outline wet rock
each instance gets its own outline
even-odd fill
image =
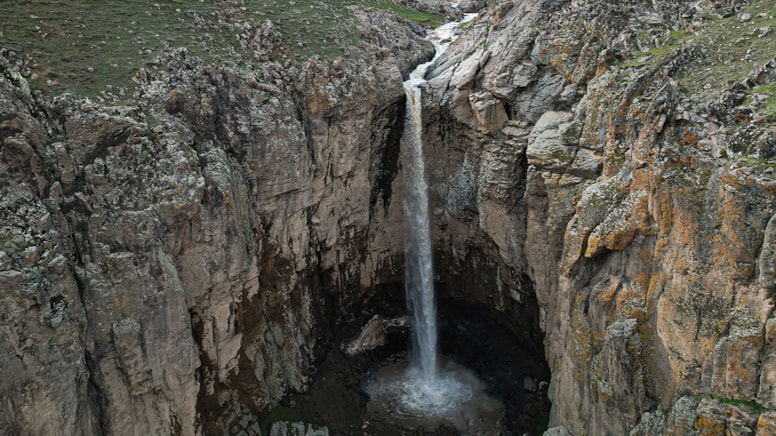
[[[384,345],[388,342],[388,333],[402,329],[408,329],[411,325],[411,318],[407,316],[396,318],[387,319],[375,314],[363,328],[357,338],[349,342],[341,344],[343,352],[351,356],[363,353]]]
[[[271,436],[328,436],[329,432],[327,428],[310,424],[306,424],[303,422],[289,422],[281,421],[273,424],[269,434]]]

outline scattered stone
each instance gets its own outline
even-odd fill
[[[281,421],[273,423],[273,424],[270,430],[269,436],[329,436],[328,428],[302,422],[292,422]]]
[[[353,356],[376,348],[385,345],[387,342],[389,333],[409,328],[412,322],[409,316],[388,319],[384,318],[379,315],[374,315],[364,327],[358,337],[347,343],[343,343],[341,348],[344,353]]]

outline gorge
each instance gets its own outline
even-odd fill
[[[377,366],[406,352],[406,327],[387,327],[373,349],[351,358],[341,351],[376,314],[392,320],[404,314],[404,172],[402,134],[407,128],[403,81],[414,67],[434,57],[416,10],[453,19],[462,15],[445,2],[400,0],[388,2],[226,1],[191,2],[102,2],[101,8],[45,15],[25,2],[0,2],[0,348],[0,434],[312,434],[323,429],[314,414],[284,419],[274,431],[267,420],[327,383],[347,384],[359,414],[351,430],[330,428],[332,434],[388,434],[366,422],[362,383]],[[774,0],[688,1],[492,0],[459,4],[478,18],[460,28],[460,37],[428,69],[420,102],[434,283],[438,295],[441,355],[476,372],[488,393],[504,403],[504,433],[559,435],[775,434],[776,408],[773,296],[776,289],[776,21]],[[326,369],[344,365],[348,371],[329,377]],[[444,425],[425,434],[456,434]],[[106,16],[96,36],[88,26]]]

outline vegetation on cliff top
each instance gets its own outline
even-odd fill
[[[697,10],[691,21],[680,23],[662,23],[658,25],[635,25],[641,32],[629,38],[631,50],[625,53],[616,67],[631,70],[635,74],[669,60],[672,77],[677,80],[682,94],[681,104],[682,116],[693,117],[693,122],[713,121],[721,126],[725,146],[719,153],[719,157],[730,158],[760,174],[773,174],[776,164],[773,158],[776,129],[776,84],[774,78],[773,62],[776,46],[776,0],[752,0],[738,10],[730,9],[722,17],[711,10]],[[650,40],[648,35],[659,33],[661,27],[664,36]],[[680,29],[667,30],[673,26],[682,25]],[[689,114],[704,114],[700,118]]]
[[[191,1],[123,1],[119,0],[89,1],[60,0],[44,1],[13,0],[0,3],[0,46],[21,53],[31,68],[24,74],[32,78],[33,86],[52,92],[68,91],[84,96],[131,95],[134,86],[131,79],[140,67],[163,68],[155,62],[168,48],[186,47],[190,55],[201,57],[207,61],[237,67],[250,67],[255,57],[252,45],[257,43],[262,25],[270,19],[283,38],[273,45],[272,56],[277,59],[306,59],[314,55],[330,58],[344,55],[359,42],[358,28],[350,7],[372,7],[393,11],[406,20],[435,26],[443,21],[443,17],[412,10],[395,5],[388,0],[373,0],[366,3],[355,0],[258,0],[226,1],[207,0]]]
[[[755,401],[746,399],[732,398],[719,396],[714,394],[705,394],[700,396],[700,398],[707,398],[718,401],[724,404],[727,404],[732,406],[741,407],[754,414],[759,415],[766,411],[773,410],[765,407],[759,403]]]
[[[727,17],[720,17],[708,13],[699,15],[697,22],[688,25],[683,29],[670,31],[668,35],[654,39],[654,47],[644,51],[635,51],[628,53],[628,59],[619,64],[624,67],[653,66],[682,46],[697,48],[686,66],[678,76],[683,90],[688,94],[701,100],[718,96],[720,91],[729,87],[746,76],[755,68],[773,59],[776,48],[776,0],[754,0],[739,12]],[[644,33],[635,38],[652,39]]]

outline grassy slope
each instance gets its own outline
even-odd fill
[[[44,1],[0,0],[0,46],[20,52],[31,62],[34,86],[52,92],[70,91],[83,96],[97,96],[106,91],[119,95],[130,95],[133,88],[131,78],[140,66],[160,67],[153,62],[168,47],[186,47],[191,55],[239,67],[255,61],[243,42],[250,33],[245,24],[252,28],[270,18],[284,37],[283,47],[277,47],[275,55],[303,60],[315,54],[328,58],[345,55],[348,47],[356,45],[359,39],[353,16],[348,6],[359,5],[393,10],[405,19],[433,24],[439,23],[443,18],[397,7],[386,0],[363,2],[356,0],[174,0],[132,0],[56,0]]]
[[[685,93],[698,101],[706,101],[716,98],[721,92],[749,75],[755,68],[764,64],[776,56],[776,0],[752,0],[748,6],[732,17],[720,18],[709,15],[690,32],[680,30],[671,32],[670,36],[658,39],[657,46],[647,51],[630,53],[628,60],[619,65],[625,67],[637,67],[653,65],[682,45],[699,46],[701,50],[696,58],[690,60],[690,64],[682,70],[678,78]],[[773,112],[776,108],[776,88],[771,86],[760,89],[767,97],[764,108]],[[751,14],[751,19],[745,23],[738,18],[745,13]],[[771,29],[765,36],[759,36],[762,28]]]

